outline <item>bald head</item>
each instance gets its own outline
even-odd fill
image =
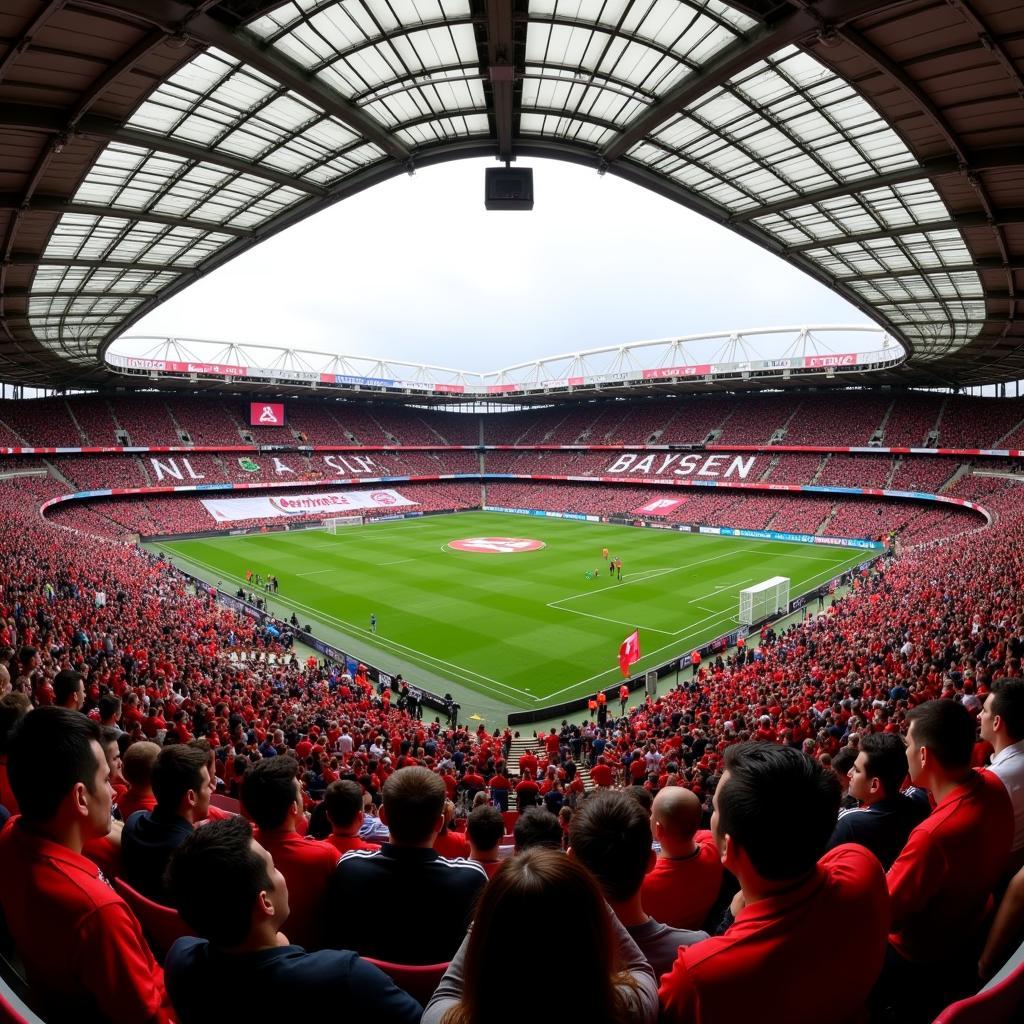
[[[654,799],[651,815],[651,825],[654,838],[661,843],[664,853],[668,856],[684,855],[692,849],[694,835],[700,824],[702,811],[700,800],[692,791],[680,786],[672,786],[662,789]]]

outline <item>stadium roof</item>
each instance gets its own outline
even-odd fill
[[[395,174],[462,156],[555,157],[613,173],[684,204],[771,250],[842,294],[903,343],[909,354],[901,376],[909,385],[973,384],[1024,378],[1024,6],[1017,0],[735,0],[295,0],[277,4],[246,0],[5,0],[0,18],[0,378],[39,385],[98,384],[110,379],[100,357],[110,342],[156,304],[268,235]]]

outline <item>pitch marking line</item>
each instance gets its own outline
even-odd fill
[[[735,555],[735,551],[727,551],[715,556],[700,560],[689,562],[682,565],[665,569],[649,570],[645,572],[662,575],[688,569],[692,567]],[[603,592],[590,589],[546,604],[551,607],[564,611],[572,612],[575,610],[558,608],[563,603],[583,597],[590,597]],[[634,583],[644,582],[647,577],[639,578],[641,574],[628,574],[621,586],[628,586]],[[639,577],[634,580],[632,576]]]
[[[691,605],[695,605],[699,602],[720,596],[723,591],[739,587],[746,583],[752,582],[752,578],[733,584],[724,584],[714,588],[714,593],[704,595],[686,602]],[[700,610],[708,611],[710,609],[702,608]]]
[[[301,573],[297,573],[296,575],[302,577],[310,576],[325,573],[332,572],[336,571],[333,569],[323,569],[319,570]]]
[[[653,657],[674,647],[678,649],[678,645],[681,641],[700,634],[706,634],[710,627],[732,621],[731,611],[727,611],[708,624],[706,619],[694,624],[689,631],[674,635],[676,639],[644,655],[643,660]],[[546,694],[543,700],[548,701],[572,690],[578,690],[587,684],[611,675],[619,673],[619,669],[615,667],[596,674],[555,692]],[[803,588],[811,584],[816,580],[852,569],[863,559],[858,555],[856,560],[845,566],[836,565],[801,582],[799,586]]]
[[[277,594],[272,596],[283,605],[309,613],[309,617],[337,625],[373,646],[391,649],[393,654],[397,651],[399,656],[423,664],[429,670],[434,670],[431,664],[443,666],[458,680],[466,684],[478,686],[503,700],[511,700],[508,695],[495,690],[485,683],[491,683],[514,695],[513,703],[518,703],[524,696],[523,691],[500,681],[433,656],[373,633],[369,630],[294,600]],[[233,574],[220,572],[212,565],[194,557],[177,552],[179,556],[214,573],[220,579],[231,579],[242,584],[243,578]],[[530,695],[528,699],[536,703],[540,698]]]

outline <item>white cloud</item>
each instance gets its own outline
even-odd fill
[[[161,305],[129,332],[269,344],[486,370],[564,351],[729,328],[800,323],[869,323],[862,314],[835,294],[761,248],[670,201],[617,178],[559,162],[533,160],[536,204],[533,213],[488,212],[483,209],[483,170],[489,161],[458,161],[401,176],[351,198],[257,246]]]

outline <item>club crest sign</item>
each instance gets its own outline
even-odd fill
[[[449,541],[448,549],[476,553],[499,554],[512,554],[539,550],[546,546],[544,542],[535,539],[510,537],[475,537]]]

